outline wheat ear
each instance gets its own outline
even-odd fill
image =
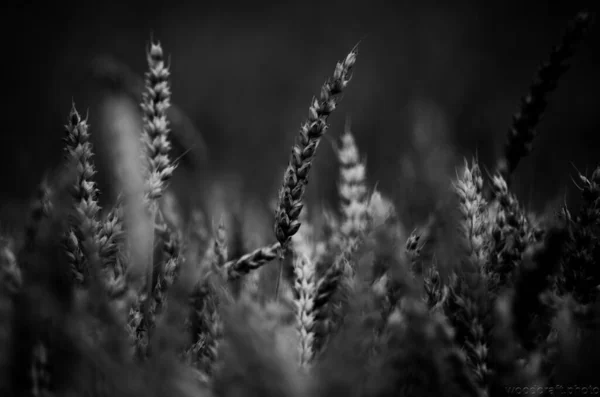
[[[533,82],[527,95],[522,98],[520,108],[513,116],[513,120],[507,136],[507,140],[504,149],[504,155],[498,164],[497,168],[509,185],[511,175],[515,170],[521,159],[531,153],[533,140],[537,134],[536,128],[547,105],[547,97],[556,87],[558,80],[569,68],[567,62],[571,57],[575,48],[592,22],[591,14],[587,12],[579,12],[569,24],[559,44],[551,50],[549,60],[540,65]]]
[[[82,283],[87,282],[86,278],[89,272],[86,266],[85,252],[82,245],[85,238],[90,237],[97,245],[99,226],[97,215],[100,209],[97,200],[98,191],[93,178],[96,172],[92,160],[93,154],[87,120],[82,119],[73,104],[69,117],[69,122],[66,128],[66,136],[64,140],[66,145],[66,160],[74,165],[76,172],[76,179],[71,191],[74,202],[74,218],[70,223],[71,228],[66,239],[67,251],[76,280]]]
[[[305,188],[308,182],[308,175],[320,141],[327,128],[327,118],[336,108],[338,100],[338,95],[342,93],[351,80],[352,72],[357,56],[356,47],[346,57],[343,61],[338,63],[331,79],[322,86],[319,98],[313,98],[307,120],[301,127],[299,137],[293,147],[289,162],[283,178],[283,184],[280,190],[275,219],[275,224],[274,228],[276,237],[282,249],[286,248],[291,237],[298,231],[300,224],[298,219],[303,206],[302,202]]]
[[[149,236],[148,250],[145,254],[146,267],[145,282],[145,290],[139,297],[129,315],[129,327],[133,337],[138,355],[142,358],[146,357],[149,338],[149,334],[154,325],[154,313],[157,303],[155,294],[160,292],[154,288],[153,280],[155,233],[157,226],[158,205],[157,200],[161,197],[174,170],[169,158],[170,144],[168,137],[170,131],[166,113],[170,105],[170,99],[171,95],[169,82],[170,72],[165,62],[161,44],[152,42],[146,54],[147,58],[148,70],[145,74],[144,89],[142,96],[143,127],[141,139],[146,176],[144,198],[149,215],[152,231]]]
[[[16,257],[12,250],[10,242],[5,242],[0,236],[0,371],[3,375],[0,379],[0,390],[7,390],[10,386],[11,381],[5,374],[10,373],[11,364],[11,358],[15,350],[14,335],[15,331],[10,321],[14,317],[18,310],[15,300],[22,288],[22,273],[17,261]]]
[[[468,274],[460,276],[453,272],[450,282],[447,311],[457,332],[458,339],[466,354],[467,361],[482,396],[488,396],[487,385],[491,371],[489,361],[489,336],[491,332],[486,320],[490,310],[488,304],[483,276],[479,273],[475,273],[474,281]]]
[[[33,251],[38,234],[38,230],[41,222],[49,216],[52,207],[51,198],[52,191],[47,176],[45,176],[37,189],[35,198],[31,204],[30,211],[30,217],[26,226],[23,246],[24,250]]]
[[[333,77],[322,86],[319,98],[314,98],[310,107],[307,121],[301,127],[299,137],[293,147],[289,162],[283,178],[283,184],[279,192],[274,228],[275,235],[281,247],[280,256],[280,268],[276,286],[275,294],[277,298],[285,261],[285,256],[290,239],[300,228],[299,216],[302,210],[304,192],[307,185],[309,172],[321,139],[327,129],[327,120],[330,114],[335,110],[338,100],[338,95],[342,93],[349,83],[352,76],[352,70],[356,61],[357,51],[356,46],[342,62],[338,62],[334,71]]]
[[[314,333],[315,320],[314,303],[316,295],[315,271],[314,262],[304,254],[300,254],[295,256],[293,263],[294,269],[294,285],[293,285],[295,296],[294,300],[296,319],[296,323],[299,336],[299,363],[301,367],[306,368],[312,359],[314,353],[313,344],[315,336]]]
[[[366,181],[366,162],[360,158],[359,151],[354,136],[351,131],[349,116],[346,120],[344,133],[341,138],[341,144],[337,152],[340,165],[340,178],[338,188],[341,204],[342,219],[340,230],[350,246],[356,244],[358,238],[368,225],[369,199]]]
[[[169,81],[170,73],[169,68],[165,63],[162,47],[160,43],[152,43],[147,56],[147,60],[149,69],[145,76],[145,91],[143,95],[141,107],[143,112],[143,139],[148,165],[147,198],[152,201],[161,197],[175,168],[171,163],[169,156],[171,146],[169,140],[170,128],[166,113],[170,105],[171,94]]]
[[[570,232],[567,247],[567,252],[561,262],[561,270],[557,285],[561,294],[570,293],[581,304],[586,305],[595,302],[600,291],[600,278],[597,271],[598,262],[597,261],[599,249],[598,237],[600,233],[600,166],[597,166],[590,178],[580,173],[578,177],[578,187],[581,191],[581,203],[578,211],[573,217],[565,206],[563,210],[564,216],[568,222]]]
[[[142,140],[147,162],[147,183],[145,196],[148,202],[152,222],[156,223],[157,205],[156,200],[161,197],[175,168],[168,157],[171,146],[169,140],[169,124],[166,113],[170,105],[171,94],[169,81],[170,73],[169,69],[165,62],[161,43],[151,43],[147,56],[148,70],[145,75],[145,91],[142,96],[143,126]],[[152,269],[153,261],[152,251],[149,255],[149,268]],[[148,288],[152,288],[150,282]]]
[[[459,199],[459,209],[461,217],[460,222],[460,230],[465,244],[469,262],[477,268],[481,273],[485,275],[489,254],[489,239],[487,234],[488,226],[486,222],[489,218],[487,214],[487,203],[484,197],[483,186],[483,178],[479,167],[475,159],[472,160],[471,168],[465,158],[464,168],[463,172],[454,186],[455,191]]]
[[[111,269],[115,277],[123,276],[124,272],[123,265],[118,258],[119,252],[122,248],[124,236],[123,213],[123,205],[120,198],[116,205],[111,210],[101,224],[99,232],[100,256],[102,264],[105,269]]]
[[[498,172],[492,179],[492,187],[496,201],[497,210],[491,226],[492,238],[492,242],[490,255],[491,263],[490,269],[493,274],[491,278],[496,285],[492,285],[492,289],[497,289],[510,281],[511,272],[521,263],[522,257],[528,245],[528,241],[527,237],[530,226],[529,221],[523,212],[516,197],[509,190],[505,178]]]

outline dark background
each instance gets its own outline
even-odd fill
[[[331,118],[330,136],[335,139],[342,132],[345,116],[350,115],[359,146],[367,156],[370,181],[399,202],[431,202],[432,184],[453,174],[462,157],[477,154],[484,165],[492,168],[503,142],[511,118],[539,63],[546,58],[552,45],[557,43],[568,20],[586,3],[577,1],[549,3],[513,1],[389,2],[368,1],[292,2],[196,2],[169,1],[123,2],[83,1],[43,5],[21,2],[2,9],[2,53],[3,127],[0,133],[2,182],[1,202],[5,209],[28,198],[44,171],[61,160],[61,136],[73,98],[82,113],[89,109],[90,126],[100,125],[95,107],[101,91],[90,76],[90,60],[99,53],[112,55],[141,75],[146,70],[145,50],[151,35],[160,41],[171,58],[173,100],[193,119],[207,146],[211,158],[197,171],[187,171],[185,186],[201,191],[208,176],[235,175],[241,179],[243,193],[264,203],[275,195],[295,134],[305,116],[311,98],[347,51],[362,39],[353,81],[338,111]],[[523,203],[540,210],[547,202],[563,196],[576,169],[592,171],[598,161],[598,114],[600,29],[597,25],[577,52],[571,68],[552,97],[535,144],[536,152],[519,166],[515,188]],[[323,142],[313,174],[315,178],[311,192],[313,199],[324,201],[335,192],[335,163],[329,142]]]

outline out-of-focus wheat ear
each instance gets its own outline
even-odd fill
[[[216,270],[216,274],[208,277],[218,277],[216,284],[208,285],[205,286],[208,290],[205,296],[202,309],[200,315],[202,318],[204,327],[203,330],[204,344],[200,351],[200,356],[199,365],[201,370],[210,376],[213,372],[213,366],[217,358],[219,343],[222,337],[223,329],[222,319],[219,313],[220,306],[224,303],[220,297],[216,289],[224,287],[225,278],[221,277],[223,274],[222,269],[228,257],[227,240],[227,233],[224,220],[222,218],[214,233],[213,252],[210,265],[213,270]]]
[[[0,238],[0,282],[2,286],[2,291],[12,295],[17,293],[21,287],[22,283],[22,273],[17,260],[14,250],[14,243],[1,237]]]
[[[104,268],[109,269],[116,275],[121,275],[124,273],[123,264],[119,263],[118,256],[120,250],[123,249],[124,237],[123,210],[124,210],[122,196],[120,196],[115,205],[109,212],[104,220],[101,220],[99,234],[100,256]]]
[[[233,302],[234,298],[227,283],[228,279],[227,271],[224,267],[223,261],[227,258],[226,231],[224,222],[220,222],[219,226],[213,232],[214,236],[200,264],[200,276],[194,289],[192,301],[193,310],[192,319],[192,335],[193,339],[192,354],[195,366],[209,379],[213,374],[218,357],[219,348],[223,333],[223,324],[221,312],[224,307]]]
[[[486,234],[489,228],[486,222],[489,218],[487,214],[487,203],[484,197],[483,186],[483,178],[478,164],[474,158],[470,167],[465,158],[463,171],[454,185],[454,188],[459,200],[459,205],[460,217],[459,226],[465,245],[466,254],[470,263],[479,271],[484,275],[487,273],[486,267],[488,263],[490,236]]]
[[[109,281],[109,285],[116,303],[120,305],[127,314],[128,320],[127,328],[133,342],[140,342],[135,332],[143,318],[143,305],[149,296],[148,289],[151,285],[151,278],[153,266],[152,259],[147,256],[152,253],[154,238],[154,221],[149,214],[145,198],[146,194],[145,177],[141,164],[140,151],[141,142],[138,135],[130,132],[129,128],[135,129],[136,125],[129,112],[125,112],[118,128],[107,128],[106,133],[107,144],[111,149],[108,154],[111,166],[111,175],[115,184],[115,190],[121,192],[122,202],[122,211],[118,210],[122,216],[124,235],[124,249],[118,253],[124,276]]]
[[[192,208],[187,227],[186,237],[186,241],[189,248],[195,255],[200,255],[206,252],[211,238],[211,234],[206,217],[203,211],[197,208]]]
[[[181,242],[175,232],[170,230],[167,224],[162,221],[156,226],[156,230],[161,239],[162,244],[161,257],[161,263],[156,269],[156,276],[152,291],[151,299],[143,326],[146,330],[145,337],[152,338],[152,332],[156,323],[156,319],[162,312],[167,303],[167,294],[171,287],[175,282],[180,270],[183,259],[180,254],[181,248]]]
[[[560,302],[557,306],[556,310],[556,314],[552,321],[552,331],[545,342],[547,348],[545,357],[547,365],[551,366],[549,373],[554,380],[558,380],[567,379],[571,371],[576,371],[580,364],[577,353],[581,347],[582,341],[578,336],[579,332],[579,325],[577,321],[575,312],[578,304],[571,296],[568,295],[560,298]],[[566,374],[567,378],[563,378]]]
[[[104,103],[107,107],[105,111],[112,121],[103,128],[105,147],[111,149],[106,151],[107,163],[111,165],[108,171],[110,178],[114,185],[112,190],[120,193],[116,203],[113,209],[113,214],[119,213],[124,231],[123,240],[123,246],[116,255],[119,260],[119,265],[124,273],[127,288],[131,296],[137,295],[146,284],[146,280],[150,266],[147,256],[153,244],[153,226],[148,213],[144,198],[146,189],[144,169],[145,159],[140,155],[143,151],[140,136],[143,133],[136,109],[136,105],[130,101],[114,96]],[[104,237],[116,231],[117,223],[113,224],[109,219],[114,219],[109,215],[108,220],[104,218],[103,233]],[[107,252],[102,252],[103,262]]]
[[[496,300],[494,313],[495,323],[491,353],[493,358],[494,368],[489,380],[489,397],[502,397],[507,395],[507,390],[519,388],[545,387],[545,378],[541,375],[540,360],[540,354],[536,352],[529,353],[523,352],[518,338],[514,332],[515,327],[514,306],[514,291],[508,291]]]
[[[206,332],[203,333],[204,342],[201,351],[200,367],[204,372],[210,376],[214,370],[214,365],[218,357],[219,344],[222,338],[223,332],[223,323],[217,306],[213,304],[213,305],[206,308],[203,313]]]
[[[108,294],[109,298],[113,303],[117,311],[121,312],[123,320],[127,318],[128,305],[127,301],[132,291],[128,287],[126,277],[126,259],[124,258],[125,244],[124,215],[123,198],[120,194],[115,205],[101,222],[99,233],[99,255]]]
[[[31,380],[32,386],[31,395],[37,397],[44,397],[52,394],[50,389],[51,385],[48,361],[48,355],[46,347],[41,342],[37,342],[33,349],[33,353],[31,373]]]
[[[157,199],[161,197],[175,168],[169,157],[171,146],[169,139],[170,130],[166,112],[170,105],[171,92],[169,79],[170,71],[165,62],[163,50],[160,43],[151,42],[147,55],[148,70],[145,74],[145,88],[142,98],[141,108],[143,113],[142,147],[144,151],[144,157],[146,169],[146,178],[145,197],[154,231],[158,209]],[[143,322],[152,321],[148,317],[152,317],[151,311],[153,291],[152,275],[155,262],[153,249],[154,245],[154,237],[152,233],[150,248],[146,254],[147,270],[146,297],[151,300],[143,300],[141,309],[144,317]],[[148,336],[150,324],[146,324],[146,337]]]
[[[342,218],[340,228],[341,232],[345,237],[347,244],[352,245],[356,244],[358,237],[368,228],[369,202],[368,190],[366,180],[366,161],[361,160],[359,152],[354,136],[351,131],[350,118],[347,116],[344,133],[341,138],[341,144],[337,150],[338,158],[340,165],[340,174],[339,178],[338,191],[341,202],[341,208]]]
[[[150,48],[147,54],[148,70],[145,76],[145,91],[142,98],[143,124],[143,130],[142,139],[146,155],[148,171],[147,182],[147,197],[151,202],[162,196],[167,184],[170,179],[175,168],[169,157],[171,146],[169,139],[170,130],[166,112],[170,105],[171,93],[169,80],[170,76],[169,68],[166,64],[161,43],[151,43]]]
[[[325,240],[327,248],[332,248],[341,249],[342,245],[342,241],[341,234],[339,231],[340,227],[340,220],[332,210],[327,209],[323,209],[322,213],[323,219],[323,224],[322,228],[323,238]]]
[[[37,189],[36,194],[30,206],[30,217],[25,228],[25,233],[23,245],[23,249],[28,250],[34,249],[40,223],[49,216],[52,207],[51,196],[52,193],[49,181],[49,177],[45,175]]]
[[[299,364],[302,368],[306,368],[310,363],[313,357],[314,351],[313,349],[314,335],[313,329],[315,325],[314,302],[317,291],[316,287],[314,263],[305,255],[300,253],[295,256],[293,263],[294,269],[294,282],[293,286],[294,292],[294,302],[296,318],[296,322],[299,338],[299,344],[298,348],[299,356]]]
[[[556,87],[558,80],[569,68],[568,61],[571,57],[576,47],[592,23],[592,15],[588,12],[579,12],[569,24],[559,44],[552,49],[549,59],[540,66],[534,78],[533,82],[527,95],[522,98],[520,109],[514,114],[512,124],[508,133],[503,156],[496,167],[501,174],[510,185],[510,177],[517,167],[520,160],[531,152],[534,138],[537,134],[536,128],[547,106],[547,97]]]
[[[491,228],[492,240],[490,256],[490,269],[493,274],[494,284],[491,289],[496,290],[506,284],[510,279],[511,272],[521,263],[523,254],[529,245],[527,237],[530,224],[514,194],[509,191],[506,179],[498,172],[492,179],[492,188],[495,198],[491,212],[495,212],[495,217],[487,216],[493,222]]]
[[[227,233],[225,226],[224,219],[221,219],[215,233],[214,247],[216,266],[221,267],[225,264],[228,258]]]
[[[387,319],[387,325],[381,340],[386,343],[370,374],[367,385],[367,395],[377,396],[398,395],[431,396],[435,395],[485,397],[485,395],[475,383],[469,373],[464,356],[454,343],[454,331],[441,313],[430,314],[424,303],[412,298],[403,297],[394,311]]]
[[[424,299],[430,311],[435,312],[441,312],[443,311],[448,299],[450,291],[448,286],[444,284],[439,272],[437,266],[432,264],[423,274],[424,288],[425,296],[424,294]]]
[[[189,301],[196,285],[197,269],[192,265],[191,260],[183,260],[182,258],[178,276],[166,274],[169,270],[165,269],[162,277],[163,281],[168,287],[168,297],[163,297],[162,306],[159,307],[161,316],[156,319],[152,318],[156,325],[156,329],[152,329],[150,335],[153,347],[158,353],[175,353],[175,351],[181,351],[189,342],[189,340],[183,340],[184,332],[183,326],[189,312]],[[175,258],[179,256],[178,248]],[[157,313],[152,313],[154,317]],[[168,305],[164,303],[168,301]]]
[[[251,301],[241,299],[232,308],[224,313],[224,338],[219,347],[219,364],[215,371],[213,379],[213,395],[222,397],[248,395],[270,397],[283,396],[298,397],[303,395],[302,386],[296,365],[282,349],[281,343],[277,343],[281,330],[269,315],[268,311]]]
[[[437,337],[445,347],[441,360],[447,372],[445,374],[446,381],[453,390],[448,394],[456,393],[460,395],[468,395],[472,396],[483,397],[487,395],[487,391],[485,387],[480,386],[469,371],[467,359],[464,350],[455,344],[455,331],[448,322],[446,316],[439,312],[431,314],[431,320],[437,330]]]
[[[416,229],[414,229],[408,237],[405,244],[405,253],[409,262],[411,272],[414,274],[421,275],[423,271],[422,265],[420,260],[421,258],[421,252],[424,246],[424,242],[421,241],[422,234]]]
[[[549,279],[559,267],[559,263],[568,234],[563,225],[557,224],[547,232],[543,242],[534,247],[530,247],[522,264],[517,270],[514,292],[515,294],[511,309],[514,317],[514,331],[524,348],[531,352],[536,346],[535,332],[532,328],[530,318],[532,313],[539,313],[543,311],[543,304],[540,298],[541,294],[550,287]]]
[[[163,236],[163,253],[164,261],[163,278],[167,287],[171,286],[180,272],[181,264],[185,258],[181,256],[182,244],[181,238],[176,231],[171,231],[167,229],[167,230]]]
[[[85,257],[80,246],[80,241],[76,234],[75,230],[71,229],[64,238],[64,246],[74,280],[79,284],[83,284],[88,278]]]
[[[275,235],[283,251],[287,248],[290,239],[300,228],[299,216],[303,206],[304,191],[308,182],[308,175],[319,144],[323,135],[327,129],[327,118],[336,108],[338,101],[338,96],[345,90],[351,79],[354,65],[356,61],[357,51],[356,46],[346,57],[343,61],[338,63],[331,79],[322,86],[319,98],[313,98],[310,108],[307,121],[301,127],[299,137],[293,147],[288,166],[284,174],[282,186],[280,190],[274,224]]]
[[[584,226],[591,224],[600,217],[600,165],[598,165],[589,178],[579,172],[578,176],[580,184],[581,195],[583,203],[582,204],[583,208],[579,212],[580,223]]]
[[[93,153],[87,121],[80,116],[73,103],[69,118],[69,122],[66,126],[65,148],[67,164],[75,168],[76,180],[72,187],[71,192],[73,200],[74,213],[70,223],[71,231],[66,238],[66,246],[78,281],[84,283],[88,282],[85,278],[87,273],[85,255],[82,245],[85,236],[89,236],[98,243],[99,222],[97,216],[100,209],[97,199],[98,190],[93,179],[96,172],[92,159]]]
[[[333,297],[339,290],[343,279],[345,275],[343,263],[339,261],[334,261],[325,271],[323,275],[317,278],[315,286],[316,291],[313,300],[313,306],[314,320],[316,324],[314,331],[313,354],[318,354],[326,344],[332,329],[332,319],[329,314],[329,305]]]
[[[379,190],[374,189],[368,200],[368,218],[370,229],[375,228],[386,223],[398,222],[398,214],[395,205],[390,199],[383,196]]]
[[[491,371],[489,352],[491,328],[486,320],[491,309],[487,299],[489,299],[484,276],[479,273],[474,273],[475,277],[468,273],[459,275],[453,272],[450,279],[448,301],[446,312],[457,332],[457,342],[465,351],[468,365],[472,372],[475,381],[482,391],[487,390],[487,385]]]
[[[576,185],[581,192],[581,201],[577,212],[571,215],[565,205],[563,209],[563,216],[568,222],[569,235],[567,248],[561,261],[561,270],[557,285],[561,294],[570,293],[580,304],[589,305],[596,301],[600,291],[597,287],[600,283],[600,275],[598,271],[598,252],[600,252],[600,167],[597,167],[589,177],[580,173]]]
[[[0,393],[8,395],[8,391],[10,388],[10,378],[9,373],[11,365],[10,357],[12,357],[14,347],[13,336],[13,325],[11,320],[15,314],[15,309],[14,298],[21,288],[22,280],[22,275],[15,256],[12,249],[9,244],[0,239]]]
[[[205,258],[203,265],[203,273],[193,290],[191,297],[192,314],[191,319],[192,344],[188,349],[188,354],[193,365],[209,379],[213,372],[213,367],[217,357],[218,348],[222,335],[222,321],[219,313],[221,304],[225,303],[222,292],[225,285],[225,280],[220,273],[214,273],[213,255],[209,258]]]

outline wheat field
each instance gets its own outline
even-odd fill
[[[246,202],[235,178],[210,188],[210,200],[200,204],[173,187],[190,157],[173,155],[175,143],[185,150],[207,150],[184,110],[172,102],[172,75],[178,72],[158,38],[152,37],[146,50],[144,80],[116,60],[104,59],[95,72],[127,89],[125,94],[109,96],[99,108],[104,116],[105,183],[99,184],[94,129],[75,98],[65,113],[62,166],[45,172],[21,228],[0,228],[0,396],[361,396],[424,396],[599,395],[600,333],[600,165],[588,173],[576,171],[572,181],[580,196],[576,206],[560,203],[539,214],[528,209],[514,190],[514,177],[520,163],[534,149],[540,121],[555,89],[592,24],[594,15],[584,11],[577,13],[538,70],[515,110],[498,162],[482,165],[476,153],[467,154],[460,168],[438,172],[447,162],[444,152],[426,152],[427,176],[436,198],[416,225],[396,201],[369,178],[368,163],[349,115],[339,114],[356,80],[361,79],[361,51],[369,43],[359,42],[339,58],[326,81],[307,100],[308,109],[280,176],[277,192],[269,203]],[[337,169],[334,207],[311,199],[319,169],[313,166],[317,158]],[[432,148],[426,121],[418,132],[425,151]],[[336,123],[344,130],[339,139],[331,139],[327,131]],[[192,131],[174,143],[172,128]],[[425,105],[423,121],[432,115]]]

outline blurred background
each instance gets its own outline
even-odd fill
[[[324,1],[268,2],[105,1],[80,0],[36,4],[29,2],[13,3],[2,10],[4,117],[0,139],[4,153],[0,157],[3,187],[0,199],[0,211],[9,217],[21,216],[13,209],[30,197],[44,171],[57,166],[62,158],[62,137],[72,99],[82,113],[88,112],[96,149],[101,187],[110,185],[106,156],[111,149],[101,138],[117,112],[136,112],[135,88],[146,69],[145,52],[151,37],[160,41],[171,62],[173,100],[179,111],[173,130],[176,156],[182,159],[173,188],[184,205],[209,193],[221,200],[243,199],[267,205],[276,195],[291,146],[311,100],[336,65],[358,41],[362,41],[354,78],[338,110],[330,119],[329,139],[321,144],[308,191],[312,203],[325,204],[335,196],[336,166],[332,145],[342,132],[346,117],[351,117],[353,133],[367,160],[370,183],[394,199],[409,223],[418,221],[435,203],[438,188],[454,175],[463,158],[477,154],[483,166],[492,169],[502,147],[510,121],[540,62],[546,59],[553,44],[557,43],[568,20],[587,3],[578,0],[549,3],[508,0],[435,2]],[[591,172],[600,159],[598,97],[600,90],[600,26],[596,26],[576,53],[571,68],[554,92],[535,143],[535,152],[518,166],[515,188],[523,204],[539,211],[550,201],[577,198],[570,179],[579,170]]]

